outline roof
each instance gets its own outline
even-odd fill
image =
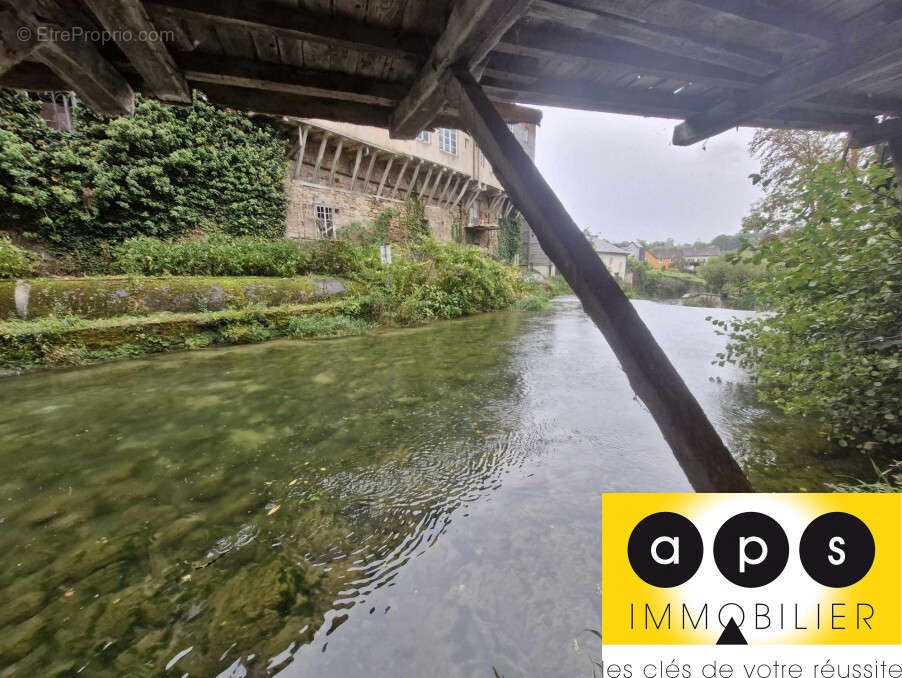
[[[628,251],[618,246],[603,238],[595,236],[590,236],[590,240],[595,251],[601,253],[629,255]]]
[[[190,102],[191,88],[201,89],[216,103],[261,113],[325,118],[388,127],[398,138],[410,138],[426,126],[459,124],[457,113],[448,101],[442,78],[450,66],[465,64],[494,101],[684,119],[675,129],[674,144],[687,145],[739,125],[855,131],[854,144],[863,145],[902,133],[902,85],[902,7],[897,0],[632,0],[369,0],[42,0],[38,3],[0,0],[0,41],[11,47],[0,54],[0,85],[49,90],[74,89],[92,108],[113,114],[128,114],[136,90],[173,102]],[[14,33],[22,24],[37,30],[59,25],[150,35],[150,39],[102,43],[45,40],[23,43]],[[507,120],[535,122],[535,112],[505,107]]]

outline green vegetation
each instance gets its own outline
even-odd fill
[[[288,331],[290,335],[298,337],[333,337],[360,334],[371,325],[364,320],[344,315],[315,315],[293,318],[289,324]]]
[[[704,288],[705,280],[697,276],[677,271],[661,270],[653,269],[645,262],[639,262],[630,256],[627,260],[627,268],[633,275],[632,292],[637,298],[657,300],[678,298],[689,292],[701,292]]]
[[[331,275],[350,275],[362,268],[376,266],[378,262],[378,250],[371,246],[357,245],[347,241],[321,241],[302,243],[285,239],[275,240],[253,237],[231,237],[219,234],[207,238],[176,241],[167,241],[146,237],[129,239],[112,250],[110,267],[113,273],[133,275],[273,276],[286,277],[315,273]]]
[[[104,119],[79,106],[74,133],[63,133],[48,127],[39,115],[41,105],[19,92],[0,90],[0,208],[5,218],[4,226],[43,244],[56,253],[69,258],[73,270],[95,270],[94,258],[110,244],[140,235],[173,238],[196,232],[222,231],[230,235],[280,236],[284,226],[286,200],[285,177],[285,138],[271,123],[209,105],[199,94],[191,107],[170,106],[139,96],[134,117]]]
[[[532,311],[543,310],[549,308],[551,303],[548,297],[540,295],[530,295],[530,296],[519,299],[514,302],[511,307],[517,310]]]
[[[860,156],[852,166],[847,159],[826,161],[818,154],[810,164],[793,159],[796,143],[783,146],[771,140],[765,165],[773,170],[761,180],[768,185],[767,210],[760,210],[753,224],[777,231],[758,244],[752,261],[765,267],[767,275],[751,284],[751,291],[773,312],[751,319],[718,324],[731,340],[719,362],[733,362],[751,371],[758,380],[760,397],[787,412],[816,420],[823,434],[841,447],[856,447],[878,458],[898,458],[902,435],[900,408],[902,397],[902,253],[900,246],[902,215],[891,172],[878,159]],[[767,220],[774,213],[780,218],[773,222]]]
[[[752,290],[753,283],[761,279],[765,274],[764,267],[751,261],[749,257],[731,255],[713,258],[698,268],[698,275],[705,280],[707,292],[723,295],[725,307],[752,310],[759,307],[758,299]]]
[[[9,278],[24,277],[33,274],[35,268],[32,256],[28,251],[13,244],[8,235],[0,235],[0,279]]]
[[[521,233],[522,229],[521,224],[522,217],[516,211],[508,217],[501,220],[501,225],[498,237],[498,247],[497,254],[500,259],[508,263],[512,263],[519,252],[521,247]]]

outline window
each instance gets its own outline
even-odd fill
[[[416,140],[422,143],[429,144],[431,141],[431,136],[429,131],[423,130],[417,135]]]
[[[335,234],[333,217],[335,212],[332,207],[324,205],[315,205],[315,223],[317,235],[322,238],[333,239]]]
[[[440,150],[453,155],[458,155],[458,133],[456,129],[440,128],[438,130]]]

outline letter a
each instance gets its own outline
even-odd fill
[[[680,561],[679,558],[679,537],[669,537],[663,536],[656,539],[651,546],[651,554],[654,561],[661,565],[678,565]],[[661,558],[658,553],[658,546],[665,542],[670,543],[672,548],[672,555],[668,558]]]

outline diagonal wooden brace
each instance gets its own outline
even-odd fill
[[[505,189],[536,235],[542,247],[580,299],[586,312],[600,329],[620,362],[633,389],[649,409],[663,435],[695,490],[709,492],[749,492],[751,487],[738,464],[722,441],[698,403],[614,279],[470,73],[464,68],[453,68],[446,80],[447,96],[478,145],[489,160]]]

